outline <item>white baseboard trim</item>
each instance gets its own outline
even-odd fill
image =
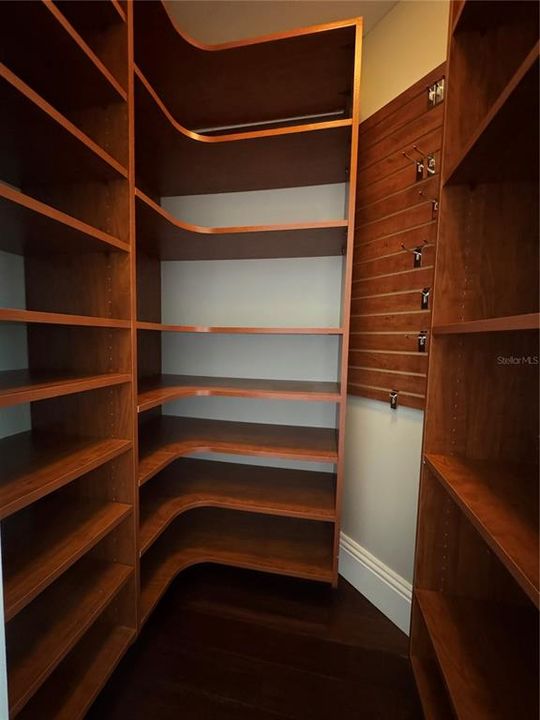
[[[340,543],[339,573],[406,634],[409,634],[412,593],[412,585],[351,538],[341,532]]]

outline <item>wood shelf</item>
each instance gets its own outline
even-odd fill
[[[65,372],[61,373],[39,372],[34,372],[27,370],[0,371],[0,408],[16,404],[25,403],[97,389],[132,382],[130,373],[81,374]]]
[[[203,135],[187,130],[175,120],[141,72],[137,68],[135,93],[137,182],[140,188],[150,188],[153,195],[164,196],[242,191],[347,182],[350,157],[351,119],[337,120],[223,135]],[[178,171],[183,167],[191,168],[188,174]]]
[[[537,91],[539,79],[538,61],[539,57],[539,46],[538,41],[535,46],[528,54],[488,111],[459,155],[447,172],[443,181],[445,185],[475,182],[492,182],[497,179],[522,180],[538,178],[538,168],[535,163],[524,163],[522,154],[516,157],[524,146],[533,157],[538,157],[538,106]],[[531,105],[536,97],[536,105]],[[519,125],[515,124],[518,117]]]
[[[536,606],[539,607],[538,496],[538,467],[513,465],[498,462],[478,461],[452,456],[428,454],[425,461],[470,520]]]
[[[0,63],[0,106],[10,108],[10,112],[2,114],[0,128],[3,140],[0,156],[0,175],[2,180],[16,187],[52,182],[78,183],[82,178],[106,181],[127,177],[127,170],[118,162],[42,98],[5,66]],[[41,142],[45,136],[48,142]]]
[[[197,260],[302,257],[316,257],[342,255],[346,247],[348,224],[346,220],[332,220],[321,222],[311,222],[253,226],[223,227],[202,227],[178,220],[139,190],[136,190],[136,217],[138,241],[142,250],[151,256],[156,256],[163,260]]]
[[[40,515],[33,528],[31,537],[26,537],[24,546],[17,548],[7,546],[4,550],[4,581],[5,617],[8,622],[49,585],[118,525],[121,521],[131,513],[131,506],[124,503],[106,502],[67,503],[65,499],[52,497],[43,499]]]
[[[126,92],[71,24],[56,3],[40,0],[28,6],[17,3],[3,3],[0,7],[0,39],[2,46],[2,61],[28,85],[61,112],[65,113],[70,109],[89,108],[127,100]],[[38,26],[41,32],[37,36],[30,31],[30,26]],[[70,67],[70,72],[66,73],[65,68]],[[48,62],[43,62],[45,56]]]
[[[133,572],[131,567],[116,563],[107,563],[85,558],[63,576],[33,604],[15,618],[7,627],[7,650],[9,673],[9,685],[8,690],[11,717],[17,714],[119,592]],[[63,611],[58,613],[59,606]]]
[[[72,0],[54,0],[55,3],[73,26],[79,30],[84,29],[98,30],[108,26],[126,22],[126,15],[123,8],[118,0],[106,0],[95,5],[95,0],[80,0],[74,3]]]
[[[411,665],[418,690],[425,718],[431,720],[454,720],[454,716],[450,709],[448,700],[446,698],[446,690],[443,684],[436,662],[411,656]]]
[[[210,508],[190,511],[170,528],[144,557],[141,572],[141,607],[142,623],[146,620],[158,601],[177,574],[193,564],[209,562],[328,582],[332,580],[333,528],[332,524]]]
[[[298,116],[320,115],[327,113],[350,117],[356,30],[357,22],[361,33],[361,19],[326,24],[283,33],[216,45],[204,45],[189,37],[178,28],[161,2],[140,2],[134,7],[135,60],[170,108],[172,113],[190,129],[267,122]]]
[[[0,249],[17,254],[60,252],[73,252],[114,250],[129,251],[129,245],[117,238],[45,204],[0,182],[0,222],[5,230],[0,237]]]
[[[3,519],[124,453],[131,447],[131,441],[112,438],[82,438],[62,436],[58,434],[28,431],[0,439],[0,454],[2,461],[0,468],[0,519]]]
[[[140,522],[139,539],[140,555],[144,554],[173,521],[187,511],[201,507],[216,507],[255,513],[333,522],[335,518],[335,474],[257,466],[183,458],[159,474],[142,492],[140,502]]]
[[[280,399],[287,400],[333,402],[338,404],[341,400],[339,383],[316,381],[299,381],[241,378],[229,378],[166,374],[151,378],[144,378],[139,381],[138,403],[137,412],[142,412],[183,397],[198,396],[211,396]]]
[[[433,326],[432,331],[434,335],[459,334],[470,334],[491,332],[536,331],[540,329],[540,313],[525,313],[527,314],[467,321],[462,321],[445,325],[439,325]]]
[[[77,315],[20,309],[6,308],[0,308],[0,323],[10,322],[75,326],[88,327],[96,327],[129,329],[131,326],[131,321],[111,318],[94,317],[82,315]]]
[[[330,428],[288,426],[200,419],[162,415],[140,426],[139,486],[143,484],[179,457],[200,450],[233,454],[276,457],[330,463],[337,463],[337,430]]]
[[[195,326],[164,324],[156,322],[137,321],[137,330],[164,332],[195,333],[224,334],[244,334],[248,335],[255,334],[288,335],[343,335],[343,328],[316,328],[294,327],[266,327],[214,326],[212,327],[199,325]]]
[[[97,623],[85,636],[19,715],[20,720],[34,720],[45,717],[49,720],[82,720],[94,700],[116,667],[135,637],[137,631],[120,625],[114,626],[104,623]]]
[[[416,590],[415,595],[430,636],[457,718],[463,720],[474,718],[480,720],[505,720],[510,717],[536,718],[538,689],[534,687],[538,680],[537,630],[525,607],[521,612],[504,606],[489,606],[485,600],[469,600],[426,590]],[[529,677],[535,679],[530,686],[523,680]]]

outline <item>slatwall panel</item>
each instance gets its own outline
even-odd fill
[[[432,293],[428,296],[428,309],[422,309],[422,292],[432,287],[440,184],[440,165],[444,102],[430,108],[427,88],[444,76],[445,67],[443,63],[360,125],[357,207],[352,295],[348,391],[352,394],[390,402],[390,392],[397,391],[397,404],[423,409],[425,404],[426,380]],[[426,157],[432,153],[435,159],[435,174],[428,174]],[[427,331],[425,352],[418,352],[418,335]],[[415,248],[422,248],[420,265],[415,267]],[[416,162],[423,159],[424,167],[419,169]]]

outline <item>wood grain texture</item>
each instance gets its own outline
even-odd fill
[[[328,382],[275,380],[240,378],[226,378],[166,374],[151,378],[144,378],[139,381],[138,412],[142,412],[182,397],[199,396],[211,396],[257,398],[309,401],[326,401],[339,403],[341,399],[339,383]]]
[[[23,508],[127,451],[131,446],[128,440],[110,438],[96,439],[28,431],[0,439],[0,453],[2,460],[0,471],[0,520]]]
[[[153,195],[162,196],[258,190],[284,186],[288,187],[346,182],[350,155],[351,120],[337,120],[224,135],[200,135],[187,130],[176,121],[139,69],[136,76],[136,129],[137,183],[140,188],[150,188]],[[187,166],[191,169],[188,177],[177,170]]]
[[[127,373],[107,373],[98,375],[64,372],[33,372],[25,370],[0,371],[0,407],[29,402],[97,389],[131,382],[131,375]]]
[[[435,650],[457,717],[486,719],[506,718],[517,712],[522,718],[534,718],[538,711],[538,694],[533,687],[524,688],[522,678],[530,673],[538,677],[538,660],[533,636],[525,643],[521,625],[524,621],[518,611],[511,613],[503,606],[489,611],[484,603],[455,597],[450,598],[438,593],[418,589],[415,595],[432,639]],[[499,689],[496,694],[492,692],[493,687]],[[523,615],[528,616],[524,608]]]
[[[143,484],[161,470],[178,458],[198,450],[203,450],[233,454],[277,457],[334,463],[337,459],[336,430],[331,428],[288,426],[176,417],[163,415],[151,420],[140,428],[140,446],[139,485]]]
[[[99,622],[84,637],[43,687],[20,714],[21,720],[32,720],[37,717],[43,716],[61,720],[82,720],[94,700],[135,638],[135,631],[128,627]]]
[[[127,251],[129,246],[117,238],[12,188],[0,183],[0,221],[5,229],[0,238],[0,246],[3,251],[21,254],[31,253],[74,252],[89,250],[101,250],[109,248]]]
[[[63,498],[49,498],[42,501],[40,516],[34,523],[26,544],[22,547],[16,548],[11,543],[5,548],[4,569],[5,616],[7,621],[12,618],[58,577],[121,522],[131,511],[131,505],[111,502],[67,504]],[[10,519],[12,528],[17,526],[18,516]],[[58,524],[57,517],[64,517],[64,523]]]
[[[349,355],[349,392],[388,402],[390,389],[399,391],[399,403],[422,409],[425,396],[426,363],[402,353],[416,350],[418,332],[429,329],[431,322],[431,303],[422,311],[422,291],[432,288],[437,226],[437,216],[432,201],[438,200],[440,181],[440,155],[443,119],[441,106],[429,110],[426,89],[428,85],[444,76],[446,66],[442,64],[360,125],[360,143],[355,242],[351,312],[351,341]],[[430,177],[425,170],[421,181],[416,181],[416,160],[427,153],[435,155],[436,174]],[[393,354],[371,354],[368,366],[363,366],[359,351],[388,350]],[[415,268],[412,249],[422,247],[421,268]],[[381,366],[375,365],[380,357]]]
[[[347,221],[338,219],[321,222],[229,227],[205,227],[190,224],[177,219],[158,205],[141,191],[136,189],[138,241],[145,252],[162,260],[194,260],[324,256],[341,255],[346,245],[346,235]]]
[[[162,324],[157,322],[150,322],[138,321],[136,327],[140,330],[147,330],[161,332],[204,333],[227,334],[270,334],[287,335],[291,334],[324,335],[343,335],[343,328],[327,328],[283,327],[250,327],[246,326],[242,327],[232,326],[193,326]]]
[[[538,543],[538,502],[533,499],[537,488],[538,470],[537,466],[524,466],[483,461],[475,461],[454,456],[427,454],[426,461],[445,488],[458,504],[537,607],[540,603],[538,569],[539,562]]]
[[[6,637],[9,674],[8,689],[11,715],[15,716],[44,682],[118,593],[133,571],[131,567],[116,563],[101,563],[91,560],[83,559],[66,573],[29,608],[19,614],[6,628]],[[62,614],[58,613],[58,606],[62,606]]]
[[[144,554],[173,521],[185,512],[198,507],[217,507],[255,513],[329,521],[335,520],[335,475],[330,473],[313,472],[182,458],[156,476],[141,492],[140,553]]]
[[[204,45],[187,36],[174,22],[162,3],[142,2],[135,5],[135,42],[137,63],[176,116],[190,129],[270,121],[299,116],[336,113],[349,118],[352,92],[355,33],[354,21],[339,22],[217,45]]]
[[[252,514],[235,511],[208,508],[190,511],[170,528],[144,557],[141,572],[141,604],[142,620],[146,620],[158,601],[177,574],[191,565],[208,562],[246,568],[328,582],[332,580],[332,524]]]

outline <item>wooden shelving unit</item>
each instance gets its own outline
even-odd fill
[[[538,609],[539,605],[538,436],[538,51],[538,7],[531,3],[466,1],[452,3],[440,226],[435,271],[435,292],[429,366],[424,461],[420,492],[411,650],[413,665],[426,717],[437,719],[453,716],[467,720],[538,716]],[[518,146],[527,151],[516,157]]]
[[[178,572],[196,562],[218,562],[336,583],[343,462],[344,426],[357,148],[361,19],[221,46],[201,46],[178,29],[161,3],[137,2],[134,9],[135,55],[134,84],[135,101],[136,209],[139,452],[141,587],[140,619],[143,623]],[[323,257],[343,256],[344,279],[339,327],[287,327],[286,317],[282,327],[176,324],[164,322],[161,310],[161,263],[165,261]],[[251,335],[336,335],[342,358],[337,382],[172,375],[162,371],[161,333]],[[346,218],[330,218],[324,221],[207,228],[180,220],[159,205],[162,197],[339,183],[351,183]],[[167,413],[166,404],[185,396],[210,396],[328,402],[336,405],[337,428],[304,427],[178,417]],[[335,473],[306,472],[220,462],[187,460],[184,456],[201,451],[258,457],[334,464]],[[186,61],[191,64],[193,76],[184,73]]]
[[[135,489],[135,399],[133,377],[135,336],[133,227],[130,223],[130,146],[134,144],[129,124],[128,79],[131,21],[116,2],[60,3],[37,0],[25,4],[6,2],[0,8],[0,101],[2,105],[0,163],[0,251],[17,271],[13,276],[14,293],[3,288],[4,307],[0,307],[0,341],[19,345],[26,363],[1,368],[0,504],[10,717],[80,719],[137,633],[138,556],[136,540],[137,500]],[[23,426],[11,419],[15,409],[24,420]]]
[[[222,46],[204,47],[179,32],[161,2],[34,0],[0,6],[0,251],[22,272],[13,279],[18,291],[0,307],[0,332],[19,341],[27,363],[0,368],[0,410],[5,436],[0,438],[0,499],[10,715],[29,720],[81,720],[168,585],[185,568],[197,562],[217,562],[336,584],[343,468],[349,315],[354,220],[362,21],[358,19]],[[341,316],[334,326],[261,326],[172,324],[161,322],[161,261],[343,257]],[[161,333],[308,336],[334,336],[341,358],[338,376],[326,381],[165,374],[161,362]],[[178,220],[161,206],[162,196],[335,183],[350,183],[349,201],[344,216],[312,221],[210,228]],[[164,405],[183,396],[212,396],[332,403],[337,419],[334,427],[311,427],[183,418],[165,414]],[[321,472],[183,458],[196,450],[265,458],[332,464],[333,471]],[[22,408],[23,426],[13,423],[11,411]],[[173,78],[172,67],[180,67],[181,78]],[[184,73],[188,61],[194,76]]]

